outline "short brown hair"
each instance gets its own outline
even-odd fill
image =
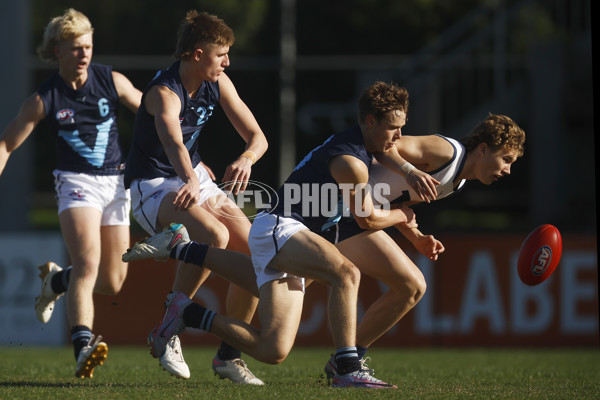
[[[388,113],[395,110],[399,110],[407,113],[408,109],[409,99],[408,91],[404,88],[398,86],[392,83],[388,84],[379,80],[365,90],[359,99],[358,106],[359,122],[364,122],[367,115],[373,115],[379,121]]]
[[[234,42],[234,35],[232,30],[227,26],[223,20],[214,15],[209,14],[205,12],[200,13],[195,10],[189,10],[180,25],[178,35],[178,39],[174,56],[177,59],[186,59],[190,57],[196,49],[198,45],[205,44],[215,45],[220,47],[231,46]]]
[[[72,8],[68,8],[61,16],[54,17],[45,28],[43,40],[37,50],[38,55],[43,61],[53,62],[57,61],[54,51],[54,47],[61,41],[70,40],[89,33],[93,33],[94,30],[90,21],[84,14]]]
[[[471,152],[481,143],[485,143],[493,150],[505,148],[514,150],[518,157],[522,156],[524,152],[525,132],[509,117],[502,115],[489,114],[488,117],[478,124],[470,134],[460,139],[460,141],[465,147],[467,152]]]

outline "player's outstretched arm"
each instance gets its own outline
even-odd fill
[[[254,116],[248,107],[239,96],[233,84],[227,75],[223,73],[219,78],[219,85],[221,96],[220,103],[228,118],[236,130],[246,143],[246,147],[243,153],[232,163],[227,167],[223,178],[223,182],[232,182],[226,188],[235,194],[246,189],[249,180],[251,175],[251,168],[264,154],[269,146],[266,138]]]
[[[0,175],[1,175],[12,152],[21,146],[23,142],[27,139],[39,122],[44,118],[45,110],[43,103],[39,95],[35,93],[28,98],[22,105],[16,117],[8,125],[0,137]]]

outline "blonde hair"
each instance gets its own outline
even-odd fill
[[[221,19],[214,15],[209,14],[205,12],[200,13],[195,10],[189,10],[180,25],[178,35],[178,39],[174,56],[177,59],[184,60],[189,58],[194,52],[199,44],[204,44],[215,45],[221,47],[231,46],[234,42],[234,34],[230,27]]]
[[[497,150],[503,148],[514,150],[517,156],[521,157],[524,152],[525,132],[509,117],[502,115],[489,114],[488,117],[478,124],[470,134],[460,139],[460,141],[465,147],[467,152],[471,152],[481,143],[485,143],[493,150]]]
[[[38,56],[44,61],[53,62],[57,61],[54,51],[55,46],[61,41],[70,40],[89,33],[93,33],[94,30],[88,18],[82,13],[72,8],[68,8],[61,16],[54,17],[46,27],[44,32],[43,41],[37,49]]]

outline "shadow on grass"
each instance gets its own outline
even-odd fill
[[[148,385],[136,383],[126,384],[128,383],[115,383],[111,382],[101,383],[94,383],[87,381],[83,382],[47,382],[25,381],[0,381],[0,388],[4,387],[11,388],[23,387],[42,388],[85,388],[104,387],[104,388],[111,387],[119,388],[136,387],[142,387]]]

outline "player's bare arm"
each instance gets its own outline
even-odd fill
[[[265,136],[251,111],[239,96],[233,84],[227,75],[222,73],[219,78],[219,86],[221,94],[221,98],[220,103],[228,118],[236,130],[246,143],[245,151],[231,164],[227,168],[223,180],[225,182],[236,182],[235,184],[227,187],[227,189],[237,193],[246,189],[248,181],[250,178],[252,165],[263,156],[269,146]]]
[[[411,163],[417,168],[423,171],[427,172],[438,169],[452,159],[454,155],[454,148],[447,140],[437,135],[428,135],[426,136],[403,136],[396,141],[396,148],[401,158]]]
[[[28,98],[22,105],[16,117],[11,121],[2,134],[0,138],[0,175],[1,175],[12,152],[21,146],[23,142],[27,139],[39,122],[44,118],[45,110],[43,103],[39,95],[35,93]]]
[[[403,157],[398,151],[398,143],[403,137],[396,141],[396,145],[386,152],[378,152],[374,154],[375,158],[382,164],[405,177],[407,182],[415,191],[423,201],[429,202],[437,197],[437,191],[435,186],[441,183],[420,169],[409,160]]]
[[[410,208],[406,207],[388,210],[379,209],[374,207],[371,195],[367,188],[368,178],[368,169],[366,165],[355,157],[347,155],[342,155],[332,158],[329,162],[329,169],[331,174],[339,185],[346,185],[350,188],[348,201],[350,209],[360,227],[364,229],[383,229],[393,225],[410,222],[414,220],[414,214]]]
[[[437,260],[439,255],[444,252],[445,249],[442,243],[432,235],[425,235],[416,227],[409,228],[399,223],[396,227],[415,247],[419,252],[433,261]]]
[[[193,168],[189,155],[184,143],[179,121],[179,115],[181,107],[181,103],[177,95],[165,86],[157,85],[150,89],[144,100],[146,108],[150,114],[154,116],[157,132],[166,154],[177,174],[185,184],[181,187],[176,196],[173,203],[176,207],[185,208],[189,208],[199,200],[199,182],[196,174]]]
[[[119,102],[134,113],[137,113],[141,100],[142,95],[141,91],[134,87],[130,80],[120,73],[113,70],[112,75],[113,79],[119,98]]]

